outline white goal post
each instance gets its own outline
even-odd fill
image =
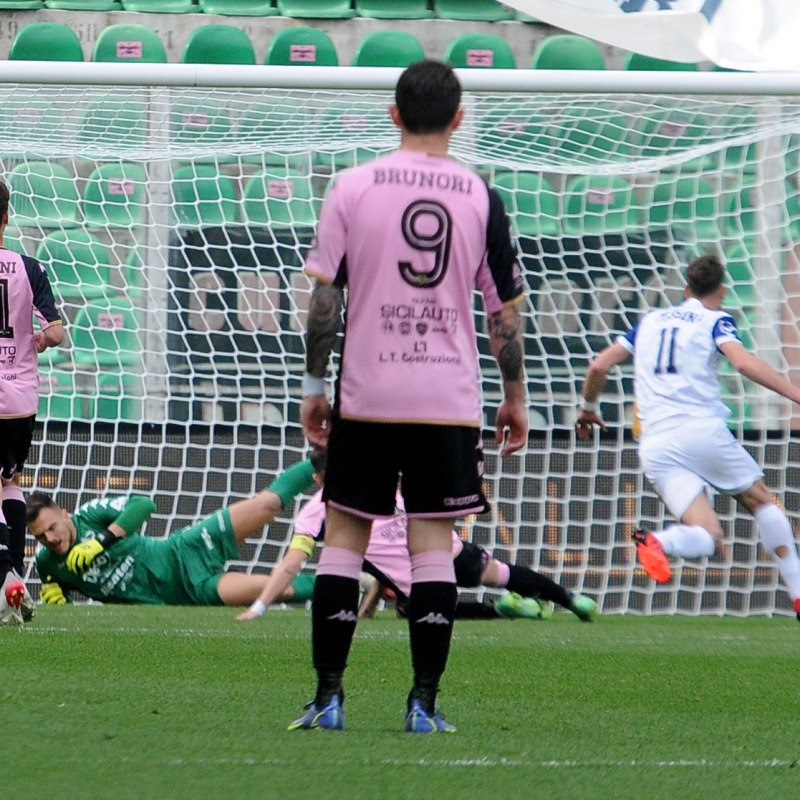
[[[40,361],[43,383],[36,439],[25,476],[25,490],[49,490],[68,508],[104,493],[140,492],[152,496],[159,508],[146,533],[161,537],[226,503],[250,495],[307,452],[297,419],[303,362],[302,333],[310,286],[301,269],[321,201],[336,172],[394,148],[399,138],[386,113],[399,69],[3,62],[0,69],[4,122],[0,132],[1,171],[13,194],[6,246],[38,257],[48,270],[67,323],[69,342]],[[631,376],[625,369],[611,376],[601,407],[610,432],[592,444],[576,443],[571,431],[580,383],[590,357],[649,308],[680,297],[680,268],[697,252],[723,254],[732,272],[728,299],[748,347],[792,379],[800,380],[800,76],[711,72],[667,73],[462,70],[466,121],[452,141],[452,154],[477,169],[505,199],[531,291],[525,350],[533,431],[527,452],[501,462],[487,435],[487,489],[495,504],[491,518],[463,520],[460,531],[505,559],[532,567],[599,600],[603,613],[785,614],[791,606],[748,518],[723,497],[716,500],[727,530],[723,552],[709,560],[678,563],[672,583],[657,587],[638,569],[630,534],[640,524],[661,525],[666,513],[641,476],[631,432]],[[798,413],[787,404],[727,372],[722,375],[733,427],[765,469],[768,482],[795,525],[800,515]],[[269,571],[286,545],[293,508],[247,547],[234,568]],[[480,340],[488,432],[501,388],[485,336]]]

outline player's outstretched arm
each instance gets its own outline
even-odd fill
[[[522,449],[527,443],[528,425],[524,380],[521,303],[507,304],[499,311],[488,315],[488,331],[491,349],[498,364],[503,382],[503,399],[497,413],[496,422],[496,440],[499,445],[504,443],[500,455],[505,456]]]
[[[775,369],[758,357],[748,352],[744,346],[738,341],[730,341],[721,345],[720,349],[734,367],[740,374],[796,403],[800,404],[800,390],[779,374]]]
[[[577,437],[584,440],[589,438],[595,425],[605,430],[605,424],[599,413],[599,398],[605,385],[607,375],[611,368],[622,363],[630,358],[630,353],[625,347],[617,342],[606,348],[597,355],[589,365],[581,393],[581,400],[575,425]]]
[[[294,579],[300,572],[307,561],[308,555],[307,551],[291,547],[272,572],[266,585],[256,601],[245,611],[237,615],[236,619],[246,621],[258,619],[263,615],[268,607],[284,594]],[[314,544],[310,539],[312,551]]]

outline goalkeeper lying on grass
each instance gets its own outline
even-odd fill
[[[65,603],[70,590],[77,590],[87,597],[104,602],[154,604],[247,606],[256,599],[267,583],[268,576],[224,571],[225,563],[238,557],[238,546],[248,537],[258,533],[286,506],[312,483],[313,468],[307,460],[291,467],[274,481],[268,489],[249,499],[237,502],[162,540],[140,535],[139,530],[156,509],[150,498],[136,495],[94,500],[83,505],[71,515],[57,505],[49,495],[37,492],[27,498],[27,521],[29,529],[41,546],[36,555],[36,566],[42,582],[41,599],[47,604]],[[303,602],[310,597],[313,580],[310,576],[299,576],[283,593],[283,601]]]

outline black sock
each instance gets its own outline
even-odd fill
[[[8,545],[13,566],[20,576],[24,576],[24,567],[25,545],[27,529],[26,516],[26,506],[24,502],[16,499],[4,499],[2,508],[9,530],[9,540]]]
[[[454,583],[434,581],[412,584],[409,600],[408,616],[414,683],[409,699],[417,698],[427,713],[434,713],[439,680],[445,669],[448,659],[457,599],[457,589]]]
[[[4,523],[0,521],[0,586],[4,582],[8,574],[14,566],[8,546],[9,536],[9,531],[8,526]]]
[[[341,683],[356,626],[360,589],[358,580],[334,575],[322,575],[315,578],[312,603],[312,640],[313,664],[318,676],[318,683],[315,704],[319,707],[327,706],[334,694],[339,694],[342,701]]]
[[[568,590],[551,579],[526,567],[510,565],[510,576],[506,587],[509,591],[517,593],[524,597],[534,597],[554,602],[568,609],[572,607],[572,595]]]

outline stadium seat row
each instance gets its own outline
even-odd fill
[[[232,25],[202,25],[190,33],[181,57],[182,63],[237,64],[256,65],[253,43],[244,31]],[[97,39],[90,59],[97,62],[167,63],[167,52],[157,32],[142,24],[114,24],[105,28]],[[39,22],[23,26],[16,35],[9,52],[9,60],[39,60],[84,61],[83,49],[76,33],[63,23]],[[337,66],[340,61],[333,39],[321,29],[310,27],[290,27],[277,32],[271,41],[265,59],[265,64]],[[459,68],[517,68],[516,59],[508,42],[501,35],[475,32],[458,35],[451,40],[442,55],[443,60]],[[604,56],[596,43],[585,37],[573,34],[556,34],[544,38],[537,47],[530,66],[535,69],[605,69]],[[376,67],[383,66],[403,67],[426,56],[423,46],[412,33],[405,31],[373,31],[362,38],[355,51],[352,65]],[[666,61],[630,53],[623,67],[635,70],[697,70],[697,65]]]
[[[508,20],[535,21],[527,15],[512,11],[495,0],[0,0],[0,10],[35,10],[43,8],[82,11],[125,11],[178,14],[183,13],[201,13],[249,16],[283,16],[293,18],[313,18],[320,19],[362,17],[385,19],[421,19],[432,18],[479,21],[497,21]]]

